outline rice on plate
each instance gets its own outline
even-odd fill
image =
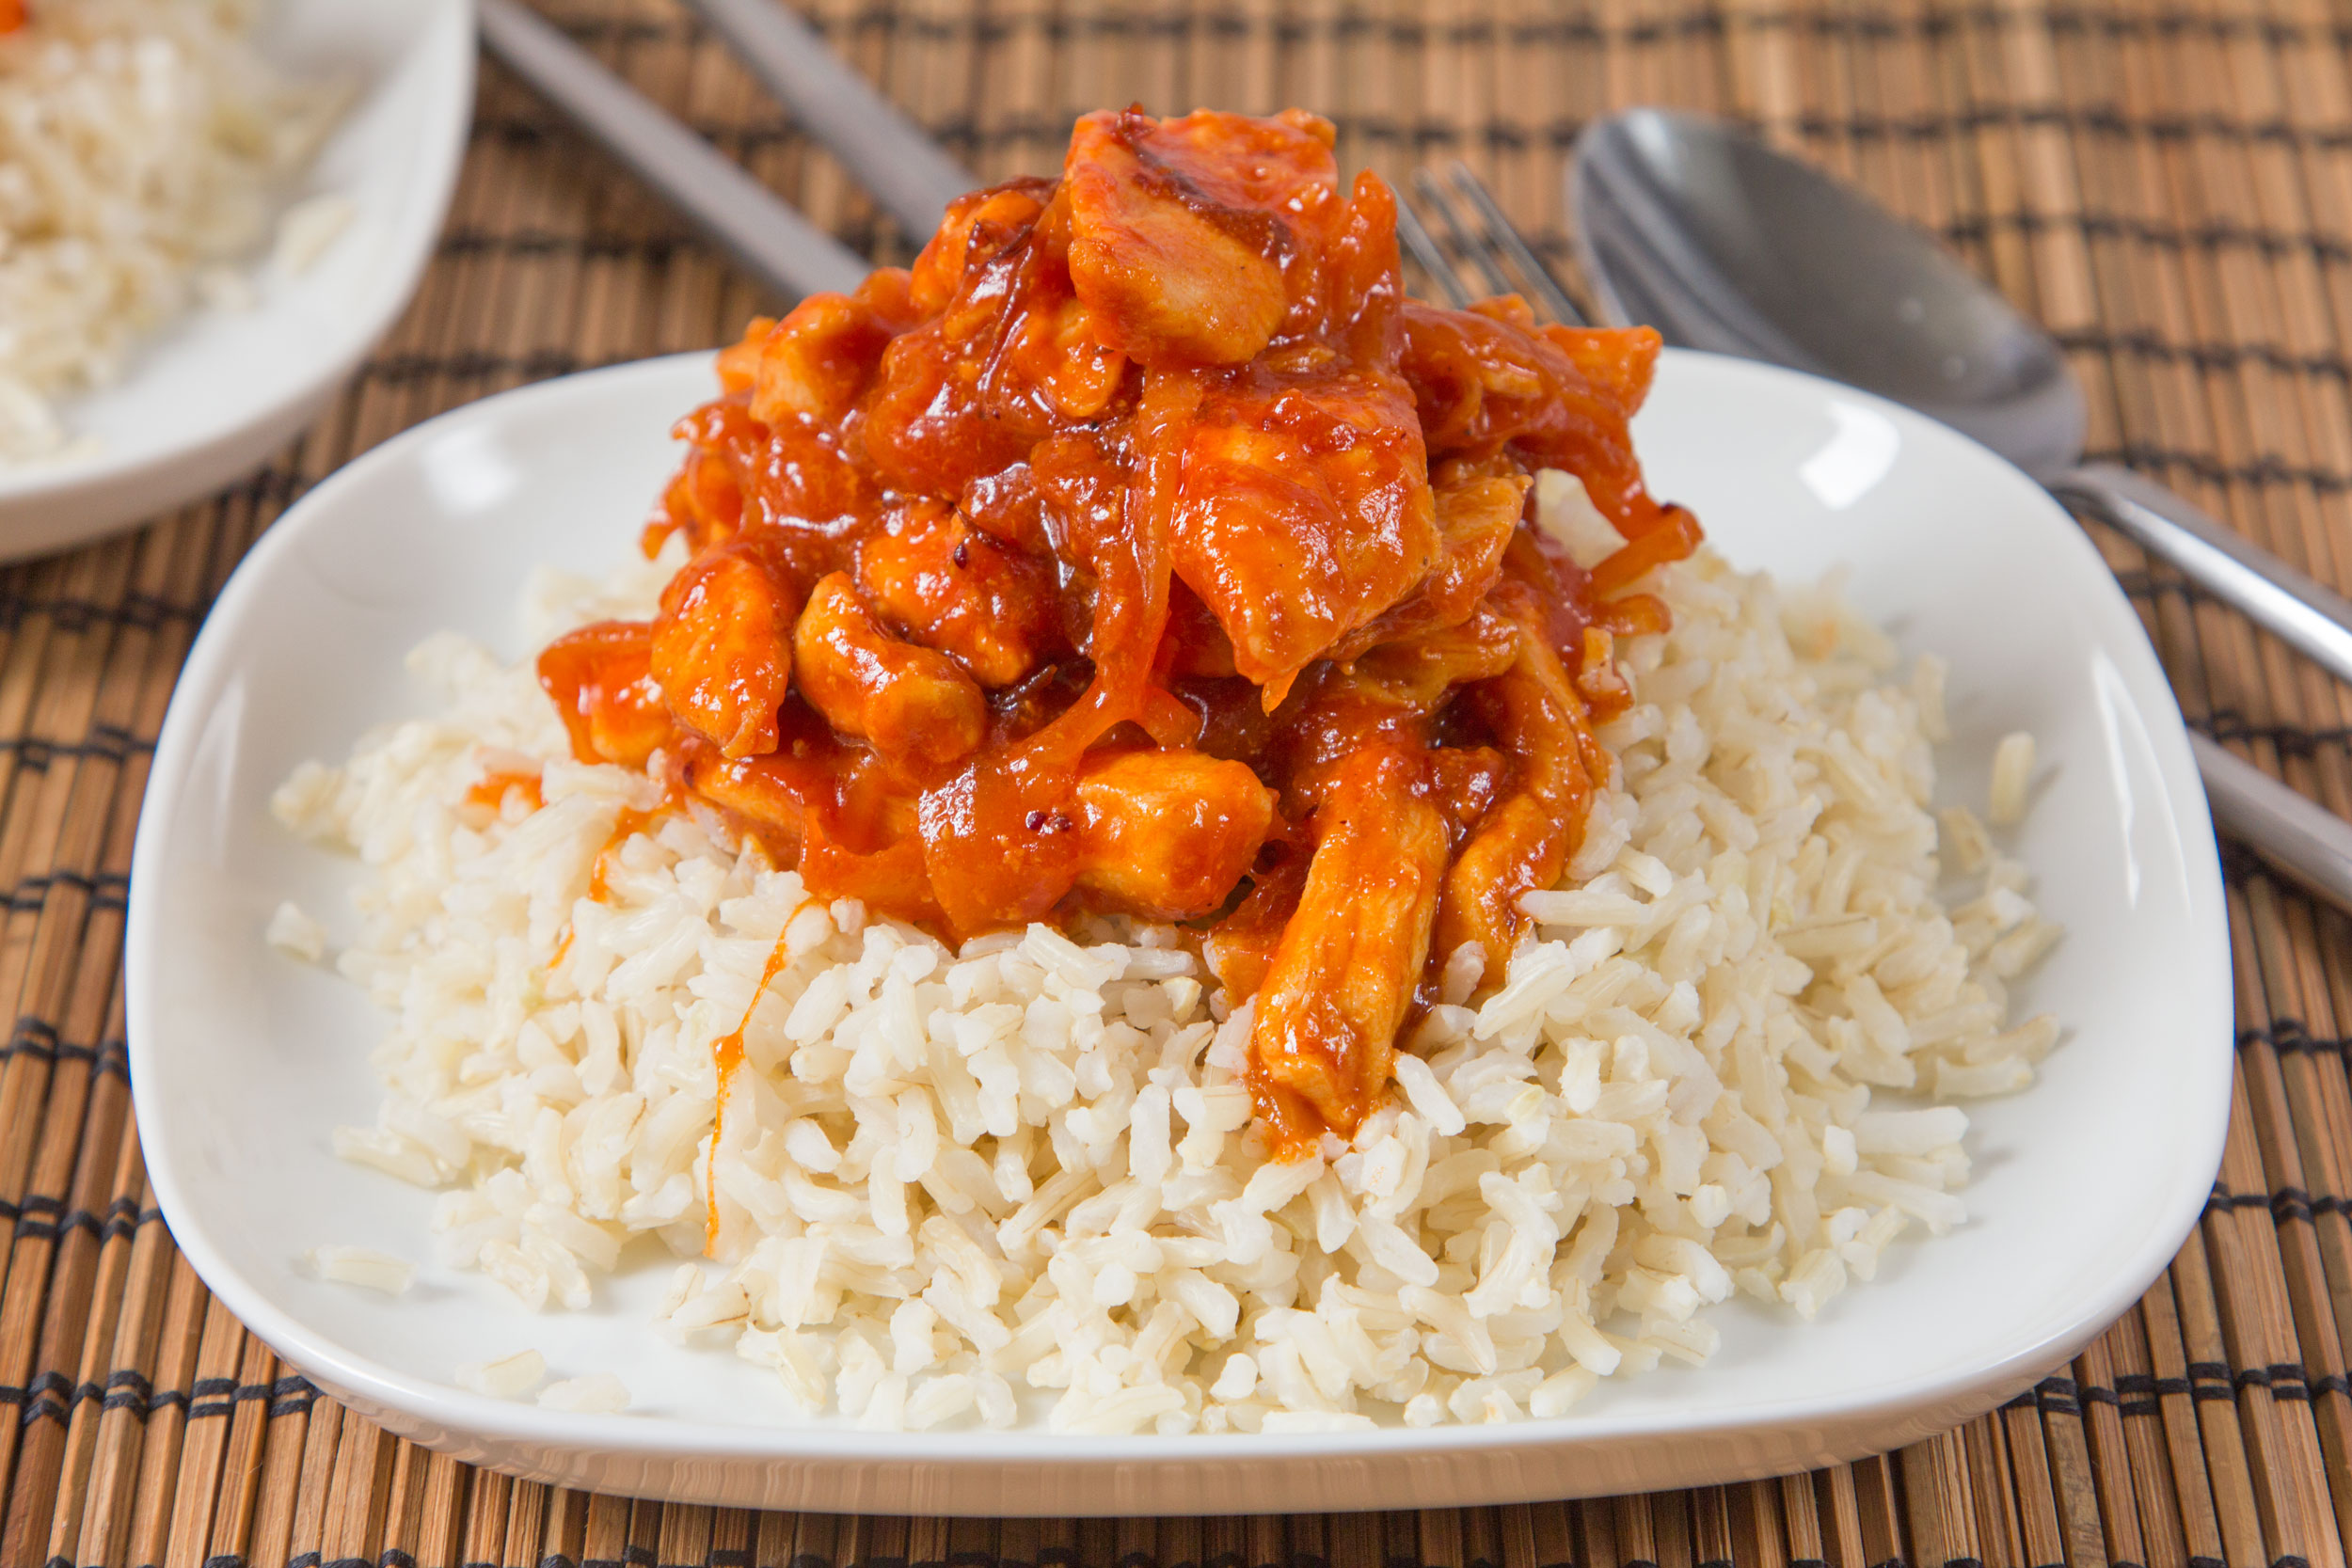
[[[961,196],[914,261],[753,324],[716,361],[718,394],[673,426],[686,450],[643,538],[644,563],[604,583],[546,578],[532,590],[532,664],[444,635],[413,657],[442,705],[292,777],[274,802],[287,827],[360,859],[359,933],[334,958],[396,1022],[375,1058],[387,1092],[375,1126],[337,1131],[339,1153],[434,1189],[437,1255],[538,1308],[587,1308],[603,1275],[665,1247],[678,1258],[658,1326],[768,1369],[799,1408],[887,1430],[1038,1421],[1068,1433],[1275,1433],[1560,1417],[1603,1380],[1710,1356],[1734,1291],[1810,1318],[1903,1235],[1962,1223],[1967,1117],[1948,1101],[2025,1086],[2058,1025],[2010,1018],[2007,989],[2057,938],[1974,815],[1931,812],[1942,666],[1909,670],[1835,586],[1785,594],[1708,551],[1695,515],[1649,493],[1629,432],[1661,352],[1654,331],[1544,326],[1513,296],[1447,309],[1405,295],[1393,194],[1372,173],[1342,180],[1333,126],[1311,114],[1081,117],[1061,173]],[[572,1411],[625,1409],[633,1393],[609,1373],[548,1386],[528,1344],[453,1377]],[[2001,744],[1990,816],[2023,811],[2035,762],[2024,736]],[[322,1276],[397,1291],[405,1260],[321,1247]],[[325,930],[289,906],[269,934],[293,958],[324,958]]]
[[[1534,930],[1502,967],[1457,958],[1395,1057],[1391,1090],[1351,1137],[1270,1160],[1246,1076],[1252,1003],[1231,1006],[1182,929],[1127,919],[983,935],[952,949],[913,926],[806,895],[800,878],[697,802],[671,812],[643,771],[579,763],[532,669],[445,634],[411,657],[443,705],[366,737],[343,766],[305,765],[274,800],[291,830],[359,859],[358,933],[332,960],[395,1020],[374,1059],[387,1091],[376,1126],[337,1130],[337,1152],[441,1194],[433,1220],[439,1260],[485,1273],[531,1308],[585,1307],[605,1273],[680,1257],[657,1327],[770,1369],[800,1407],[885,1429],[1039,1420],[1069,1433],[1289,1432],[1561,1416],[1602,1381],[1712,1353],[1711,1309],[1737,1291],[1804,1319],[1875,1271],[1888,1243],[1963,1223],[1967,1116],[1949,1101],[2021,1089],[2061,1032],[2054,1018],[2012,1019],[2007,990],[2058,938],[1976,814],[1931,808],[1944,672],[1932,657],[1898,672],[1891,643],[1829,584],[1790,591],[1703,551],[1645,578],[1674,625],[1619,647],[1631,704],[1599,731],[1615,765],[1560,886],[1524,895]],[[534,637],[653,609],[676,546],[604,585],[543,574],[528,605]],[[630,1393],[609,1375],[537,1389],[545,1368],[531,1352],[451,1373],[466,1386],[575,1409],[622,1409]],[[1573,477],[1546,471],[1535,493],[1541,525],[1574,549],[1600,522]],[[2034,769],[2029,739],[2004,742],[1989,816],[2014,820]],[[322,927],[289,904],[269,937],[297,959],[326,952]],[[398,1260],[338,1259],[331,1276],[398,1289]]]
[[[117,382],[142,340],[195,308],[242,309],[253,299],[256,259],[285,276],[304,271],[339,234],[353,214],[348,198],[329,193],[284,207],[282,189],[312,158],[352,97],[349,83],[290,78],[254,47],[252,0],[37,0],[26,14],[0,4],[0,465],[52,462],[91,454],[92,437],[75,438],[55,406],[59,398]]]

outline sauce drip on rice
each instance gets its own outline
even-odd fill
[[[1341,187],[1327,122],[1295,111],[1270,119],[1098,113],[1078,121],[1059,181],[1022,180],[962,198],[915,261],[752,326],[719,360],[724,394],[680,423],[691,449],[645,543],[682,533],[691,550],[650,622],[600,622],[550,644],[538,666],[580,759],[644,768],[725,813],[825,898],[849,897],[952,938],[1087,911],[1187,926],[1234,1002],[1254,995],[1250,1085],[1278,1148],[1302,1150],[1326,1128],[1351,1133],[1384,1091],[1396,1038],[1427,978],[1470,942],[1497,974],[1525,926],[1519,897],[1560,878],[1610,759],[1593,731],[1627,703],[1613,640],[1666,627],[1666,607],[1632,585],[1699,545],[1692,516],[1646,494],[1628,433],[1660,349],[1655,333],[1539,327],[1515,296],[1451,311],[1404,297],[1390,188],[1369,172]],[[1574,473],[1613,533],[1598,550],[1537,528],[1528,491],[1542,467]]]

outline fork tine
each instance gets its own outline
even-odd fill
[[[1397,204],[1397,230],[1404,246],[1436,283],[1455,309],[1466,308],[1472,297],[1408,201],[1399,200]]]
[[[1513,283],[1500,266],[1490,247],[1479,243],[1472,235],[1444,188],[1426,168],[1415,172],[1414,184],[1425,204],[1437,214],[1459,253],[1469,257],[1481,274],[1491,294],[1513,293]]]
[[[1502,251],[1522,273],[1554,320],[1568,326],[1588,325],[1587,318],[1575,305],[1549,268],[1544,264],[1468,164],[1457,160],[1449,170],[1454,186],[1478,214],[1484,227],[1484,237],[1489,245]]]

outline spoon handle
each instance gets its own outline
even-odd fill
[[[2205,589],[2248,615],[2342,679],[2352,683],[2352,602],[2253,545],[2177,495],[2120,466],[2101,463],[2081,466],[2048,482],[2059,499],[2108,522]]]
[[[633,89],[532,8],[514,0],[482,0],[479,25],[486,48],[573,119],[763,280],[790,300],[821,292],[850,292],[869,271],[867,262],[811,223],[745,170]]]
[[[2049,485],[2061,499],[2105,520],[2344,680],[2352,682],[2352,602],[2246,541],[2178,496],[2115,464],[2090,464],[2058,476]],[[2278,871],[2341,907],[2352,911],[2352,825],[2201,735],[2190,736],[2217,827],[2253,849]]]
[[[824,144],[892,217],[914,246],[923,245],[942,224],[947,204],[980,182],[827,45],[815,28],[790,5],[772,0],[691,0],[693,8],[737,53],[806,133]]]
[[[2277,871],[2340,907],[2352,911],[2352,825],[2204,736],[2191,733],[2191,744],[2217,828],[2253,849]]]

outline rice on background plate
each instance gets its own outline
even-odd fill
[[[1673,630],[1624,645],[1635,705],[1599,733],[1619,763],[1562,888],[1526,897],[1539,931],[1494,975],[1465,952],[1399,1059],[1390,1101],[1347,1142],[1288,1164],[1266,1160],[1244,1082],[1249,1007],[1230,1007],[1175,930],[1132,923],[984,936],[956,951],[846,901],[823,905],[699,808],[660,813],[660,786],[633,771],[577,764],[533,672],[452,634],[427,641],[410,662],[446,699],[442,712],[370,734],[342,768],[305,765],[274,801],[289,828],[360,859],[359,935],[333,961],[396,1021],[374,1058],[387,1091],[375,1127],[336,1131],[341,1154],[441,1193],[433,1220],[440,1262],[484,1272],[530,1307],[585,1307],[601,1274],[654,1259],[650,1232],[679,1258],[658,1328],[769,1367],[798,1405],[882,1429],[1041,1421],[1067,1433],[1298,1431],[1560,1416],[1601,1381],[1714,1351],[1709,1309],[1738,1291],[1809,1319],[1907,1232],[1937,1234],[1964,1220],[1966,1115],[1945,1101],[2021,1089],[2060,1032],[2055,1019],[2010,1020],[2006,988],[2058,939],[1973,814],[1930,809],[1944,673],[1929,658],[1897,679],[1893,646],[1830,585],[1789,592],[1705,552],[1647,580],[1674,610]],[[675,562],[665,556],[601,587],[548,574],[532,590],[534,640],[592,619],[646,612]],[[1590,522],[1581,485],[1547,473],[1538,491],[1547,525],[1570,539]],[[272,939],[295,958],[324,951],[316,925],[284,909]],[[629,1391],[566,1389],[549,1403],[618,1409]]]
[[[117,381],[135,345],[156,329],[201,304],[234,309],[252,297],[246,264],[272,245],[271,263],[283,273],[300,272],[348,221],[351,203],[331,194],[278,212],[284,183],[310,161],[350,98],[348,83],[294,81],[264,58],[248,39],[260,8],[250,0],[38,0],[25,25],[0,35],[0,465],[85,456],[53,405],[56,398]]]

